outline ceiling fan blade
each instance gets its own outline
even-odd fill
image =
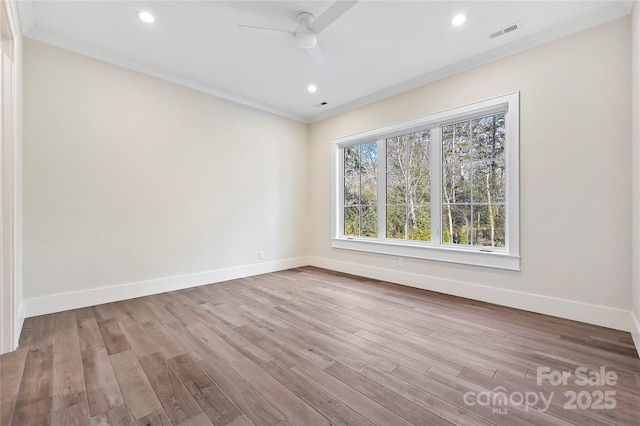
[[[357,3],[357,0],[337,0],[324,12],[309,25],[309,27],[314,33],[318,34],[325,29],[350,9]]]
[[[309,54],[316,65],[317,65],[321,68],[326,68],[326,63],[325,58],[323,52],[317,43],[314,47],[307,49],[306,49]]]
[[[248,25],[238,24],[238,27],[248,28],[252,29],[265,30],[271,31],[282,32],[287,33],[292,35],[295,33],[294,32],[287,30],[278,29],[265,27],[255,26]]]

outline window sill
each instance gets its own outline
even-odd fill
[[[438,261],[516,271],[520,271],[520,257],[503,252],[487,252],[476,249],[467,249],[427,246],[401,242],[395,242],[365,239],[332,238],[331,247],[335,248],[404,257]]]

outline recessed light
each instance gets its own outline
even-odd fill
[[[140,20],[146,23],[153,23],[155,22],[155,18],[154,17],[151,13],[144,11],[141,11],[137,12],[137,16],[138,16]]]
[[[312,84],[313,85],[309,85],[307,89],[309,93],[315,93],[317,91],[317,87],[316,86]]]
[[[462,24],[466,21],[466,16],[462,14],[459,14],[454,17],[451,22],[453,26],[458,26]]]

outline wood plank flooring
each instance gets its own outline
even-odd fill
[[[1,356],[0,425],[279,425],[390,425],[640,425],[640,361],[628,333],[307,267],[28,319],[24,325],[19,350]],[[591,379],[603,368],[617,375],[616,383],[582,385],[575,371],[582,366]],[[538,368],[548,368],[549,373],[570,372],[565,384],[555,385],[546,378],[538,385]]]

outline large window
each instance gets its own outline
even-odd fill
[[[518,92],[489,100],[351,136],[334,141],[334,194],[333,247],[509,269],[519,269],[518,164],[519,124]]]

